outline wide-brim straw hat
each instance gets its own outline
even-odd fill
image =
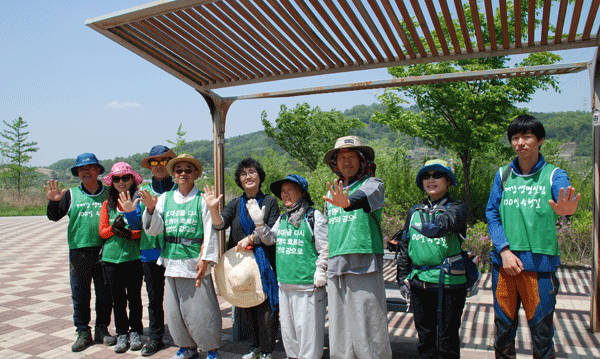
[[[168,148],[167,146],[161,145],[157,145],[152,147],[149,153],[149,156],[145,158],[141,161],[141,167],[151,169],[149,162],[152,159],[160,159],[166,157],[171,158],[175,158],[176,156],[172,149]]]
[[[180,162],[188,162],[194,165],[199,172],[198,178],[199,177],[201,176],[203,172],[203,168],[201,162],[193,157],[192,155],[188,154],[180,154],[180,155],[172,159],[167,163],[167,168],[168,172],[172,177],[173,175],[173,169],[176,164]]]
[[[237,251],[235,247],[225,253],[220,259],[214,270],[215,280],[219,294],[227,301],[234,306],[242,308],[247,308],[256,306],[262,303],[266,300],[266,295],[263,291],[260,272],[254,256],[253,251],[245,250]]]
[[[375,154],[373,149],[369,146],[363,145],[358,137],[354,136],[345,136],[337,139],[335,144],[334,149],[327,151],[324,157],[324,163],[328,165],[331,159],[338,150],[345,148],[352,149],[361,151],[365,156],[368,160],[374,161]]]

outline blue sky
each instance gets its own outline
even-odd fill
[[[148,151],[154,144],[166,144],[167,139],[174,140],[180,122],[187,141],[212,139],[212,125],[208,108],[203,99],[195,90],[157,67],[86,26],[85,20],[143,4],[144,0],[103,0],[99,1],[79,0],[24,0],[18,1],[0,0],[0,119],[11,122],[20,116],[29,124],[28,140],[38,142],[39,151],[33,155],[30,165],[45,166],[65,158],[73,158],[84,152],[94,152],[101,160]],[[372,90],[289,98],[237,101],[231,107],[227,117],[226,138],[261,130],[260,113],[267,110],[270,121],[274,122],[281,104],[293,107],[299,102],[307,102],[324,110],[345,110],[357,104],[372,104],[383,90]],[[538,92],[531,103],[523,105],[533,111],[544,112],[579,110],[590,111],[590,94],[589,73],[582,72],[578,74],[560,76],[561,95],[550,92]],[[223,96],[391,78],[385,69],[374,70],[251,85],[238,88],[217,90]],[[563,62],[590,61],[594,54],[592,48],[558,53],[564,58]],[[0,122],[1,131],[7,127]]]

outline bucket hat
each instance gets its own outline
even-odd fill
[[[356,136],[345,136],[337,139],[335,144],[334,149],[327,151],[324,157],[324,163],[328,165],[331,159],[337,151],[343,148],[355,149],[361,151],[365,156],[368,160],[374,161],[375,156],[374,151],[370,146],[362,145],[360,139]]]
[[[78,176],[78,172],[77,168],[80,167],[88,165],[95,164],[99,166],[100,170],[100,174],[104,173],[105,169],[100,163],[97,158],[93,153],[84,153],[77,156],[75,166],[71,167],[71,171],[73,175],[74,176]]]
[[[230,248],[220,259],[214,270],[215,276],[215,280],[219,294],[232,305],[242,308],[247,308],[256,306],[262,303],[266,300],[266,295],[263,291],[260,271],[255,259],[253,251],[243,250],[238,252],[235,248]]]
[[[424,191],[422,176],[427,172],[432,171],[438,171],[444,173],[451,181],[451,185],[457,186],[456,179],[451,169],[446,161],[439,159],[434,159],[426,162],[422,168],[419,171],[416,178],[416,184],[418,188],[422,191]]]
[[[188,162],[192,164],[196,167],[199,172],[199,176],[201,176],[203,171],[203,168],[201,162],[193,157],[192,155],[188,154],[180,154],[180,155],[170,160],[167,164],[167,169],[170,175],[173,176],[173,169],[176,164],[180,162]]]
[[[175,158],[176,156],[172,149],[171,149],[166,146],[162,145],[157,145],[152,147],[149,153],[149,156],[145,158],[141,161],[141,167],[151,169],[149,161],[152,159],[158,159],[166,157]]]
[[[112,177],[115,176],[128,175],[126,174],[132,175],[135,181],[136,185],[139,185],[143,180],[142,176],[135,172],[129,164],[125,162],[118,162],[114,164],[111,169],[111,172],[103,177],[103,180],[106,185],[111,186],[112,184]]]
[[[314,204],[308,191],[308,183],[305,178],[299,175],[294,174],[286,176],[284,179],[271,183],[270,188],[273,194],[281,200],[281,190],[283,183],[287,182],[291,182],[299,185],[306,194],[303,196],[311,206]]]

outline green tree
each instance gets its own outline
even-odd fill
[[[539,76],[505,79],[497,79],[421,85],[398,88],[386,91],[380,98],[387,110],[383,113],[375,113],[373,121],[384,123],[401,133],[420,138],[429,146],[437,149],[445,148],[455,153],[462,163],[462,169],[465,201],[469,206],[471,202],[470,180],[472,160],[479,155],[499,150],[502,145],[500,140],[504,135],[512,116],[526,111],[526,109],[517,109],[516,104],[529,102],[533,94],[539,89],[545,90],[551,88],[558,91],[558,82],[555,76]],[[509,67],[509,57],[495,57],[491,58],[470,59],[450,62],[420,64],[404,67],[393,67],[388,70],[391,75],[398,77],[433,75],[469,71],[482,71]],[[559,60],[560,56],[549,53],[533,53],[515,66],[529,66],[551,64]],[[400,106],[407,102],[399,94],[414,100],[420,109],[420,114],[405,110]],[[497,42],[502,43],[499,13],[495,17]],[[466,19],[469,23],[469,28],[474,29],[469,5],[465,4]],[[487,22],[484,17],[485,11],[479,11],[481,24]],[[514,8],[510,8],[510,21],[514,21],[515,15]],[[484,42],[489,43],[489,32],[484,32]],[[522,25],[528,24],[523,11]],[[515,37],[515,33],[509,33],[512,42]],[[527,2],[523,2],[523,6],[527,6]],[[474,30],[471,38],[475,38]]]
[[[187,133],[187,131],[183,131],[182,128],[182,123],[180,123],[180,124],[177,131],[177,136],[175,141],[172,141],[167,139],[166,141],[171,144],[174,145],[173,150],[175,153],[179,155],[182,148],[182,147],[186,145],[186,141],[184,137]]]
[[[327,112],[322,111],[318,106],[311,109],[308,103],[298,103],[294,109],[289,109],[282,104],[274,128],[267,119],[267,112],[263,111],[261,118],[267,136],[274,139],[276,143],[294,158],[306,166],[311,171],[315,171],[325,152],[333,147],[337,138],[347,135],[350,129],[366,127],[364,123],[357,119],[351,119],[345,118],[342,112],[334,110]]]
[[[2,177],[13,179],[16,185],[19,197],[21,193],[22,182],[35,176],[33,170],[25,166],[31,159],[30,153],[38,152],[37,142],[25,142],[30,131],[24,131],[29,125],[20,117],[9,123],[5,120],[2,121],[8,128],[3,130],[0,134],[7,141],[2,143],[1,150],[2,155],[8,158],[9,162],[6,168],[9,171],[2,171]]]

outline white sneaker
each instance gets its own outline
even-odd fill
[[[180,348],[176,354],[176,355],[171,358],[172,359],[193,359],[198,358],[198,353],[196,349],[194,348]]]
[[[249,351],[241,358],[244,359],[258,359],[261,353],[259,348],[255,347],[251,347]]]

